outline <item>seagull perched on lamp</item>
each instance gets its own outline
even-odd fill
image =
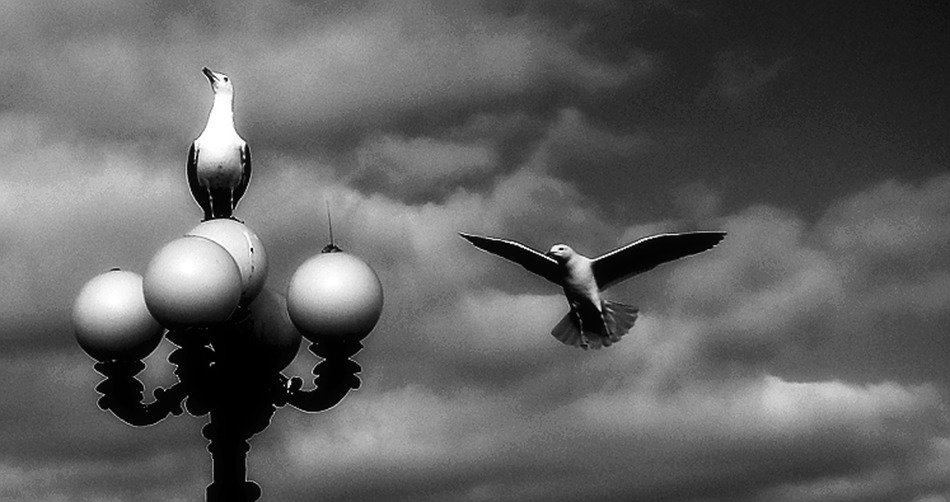
[[[709,231],[666,233],[645,237],[593,259],[581,255],[565,244],[556,244],[546,254],[515,241],[460,233],[462,237],[480,249],[515,262],[530,271],[562,287],[571,309],[552,330],[552,335],[565,344],[586,349],[608,346],[618,341],[630,330],[638,316],[638,308],[602,299],[601,292],[608,287],[667,262],[708,250],[717,245],[725,236],[725,232]]]
[[[251,174],[251,159],[249,146],[246,141],[239,136],[234,127],[233,114],[233,86],[229,76],[204,67],[202,71],[210,81],[213,94],[213,101],[205,129],[192,144],[189,153],[187,165],[187,177],[191,191],[197,203],[204,210],[204,220],[219,218],[232,218],[233,211],[246,190]]]

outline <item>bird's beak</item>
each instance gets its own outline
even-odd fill
[[[549,251],[544,253],[546,257],[547,256],[553,258],[555,258],[555,256],[553,252]]]
[[[214,72],[208,68],[203,66],[202,71],[207,78],[213,83],[217,80],[217,78]]]

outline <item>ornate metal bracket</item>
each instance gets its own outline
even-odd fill
[[[307,412],[320,412],[331,408],[340,402],[351,389],[359,389],[361,382],[357,375],[361,370],[361,366],[350,358],[364,347],[359,341],[340,338],[326,338],[310,344],[309,351],[324,360],[316,365],[312,372],[315,376],[314,383],[317,388],[310,390],[301,390],[303,382],[298,376],[290,379],[286,386],[285,400],[290,405]]]
[[[158,423],[169,415],[181,415],[184,409],[194,416],[210,415],[210,422],[201,430],[210,443],[208,449],[212,456],[214,481],[207,489],[207,500],[211,502],[253,502],[261,496],[261,489],[256,483],[246,480],[246,456],[250,448],[248,440],[268,426],[276,408],[288,404],[307,413],[328,410],[340,402],[350,390],[360,387],[360,365],[351,359],[363,346],[359,341],[328,337],[312,344],[308,350],[322,359],[313,369],[315,388],[302,391],[303,379],[296,377],[289,378],[277,372],[257,369],[230,334],[213,330],[188,329],[171,331],[165,336],[179,347],[167,359],[176,366],[175,374],[179,381],[168,389],[156,388],[154,403],[143,403],[144,385],[135,376],[145,368],[144,362],[115,360],[96,364],[95,369],[107,378],[95,388],[102,395],[97,404],[131,425],[144,426]]]
[[[139,426],[152,425],[162,420],[169,414],[178,415],[182,414],[181,402],[185,397],[185,386],[179,383],[166,390],[160,387],[154,391],[155,401],[151,403],[142,403],[144,386],[135,376],[146,367],[142,361],[113,361],[95,363],[95,370],[105,376],[105,380],[96,386],[96,390],[103,395],[97,403],[101,409],[111,411],[115,416],[132,425]]]

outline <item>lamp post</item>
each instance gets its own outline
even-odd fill
[[[377,275],[365,262],[331,244],[302,264],[291,277],[286,298],[265,286],[267,259],[262,242],[249,227],[229,217],[204,221],[184,236],[167,244],[152,258],[144,276],[114,268],[88,281],[75,299],[72,316],[77,342],[97,362],[93,367],[106,378],[95,389],[102,394],[97,405],[133,426],[152,425],[171,415],[211,416],[202,432],[212,457],[212,482],[205,493],[209,502],[256,501],[262,494],[258,484],[246,480],[246,457],[251,436],[266,429],[276,408],[289,405],[306,412],[323,412],[340,402],[350,390],[358,388],[360,366],[351,359],[362,347],[361,341],[374,327],[382,310],[382,289]],[[178,347],[168,357],[178,381],[168,388],[156,388],[152,402],[144,402],[144,386],[135,376],[146,367],[141,360],[156,348],[163,336]],[[302,379],[281,374],[299,350],[301,335],[311,343],[309,350],[323,360],[313,368],[314,387],[306,390]]]

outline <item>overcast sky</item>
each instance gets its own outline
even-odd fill
[[[12,501],[199,500],[211,475],[201,418],[179,417],[139,430],[96,408],[94,363],[77,346],[68,321],[72,300],[86,280],[114,266],[142,273],[154,252],[198,223],[202,213],[190,198],[184,174],[187,148],[203,127],[212,96],[201,66],[228,73],[234,81],[237,128],[254,149],[254,179],[236,214],[261,236],[271,259],[268,287],[283,293],[293,270],[326,243],[324,203],[332,203],[337,243],[373,265],[385,286],[383,318],[360,354],[364,386],[330,412],[308,415],[286,407],[252,443],[248,476],[264,486],[264,500],[581,501],[950,501],[950,336],[950,84],[946,67],[948,14],[945,2],[686,2],[675,0],[402,1],[398,2],[260,0],[238,8],[223,2],[1,0],[0,5],[0,456],[0,499]],[[568,309],[559,289],[462,241],[457,231],[509,237],[542,249],[561,241],[593,256],[653,232],[726,229],[729,238],[710,252],[661,267],[610,290],[607,297],[639,306],[642,314],[629,336],[607,350],[583,351],[561,345],[548,332]],[[172,384],[165,341],[148,361],[148,386]],[[314,361],[303,353],[290,371],[306,377]]]

